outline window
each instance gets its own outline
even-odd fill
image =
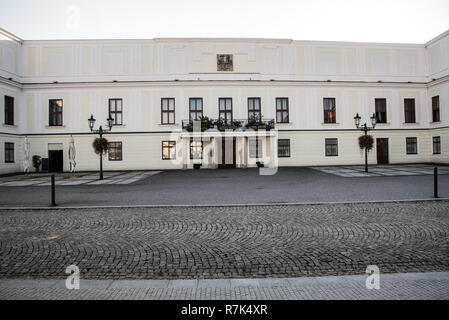
[[[415,110],[415,99],[404,99],[404,105],[405,119],[405,123],[416,123]]]
[[[203,142],[201,141],[191,139],[190,144],[190,159],[202,159],[203,157]]]
[[[417,138],[415,137],[407,137],[406,140],[406,153],[409,154],[416,154],[418,153],[417,148]]]
[[[9,96],[4,96],[4,124],[9,125],[14,125],[14,98]]]
[[[262,150],[262,139],[260,138],[254,137],[250,137],[248,143],[249,141],[249,157],[252,158],[261,158],[263,157]]]
[[[324,98],[323,101],[324,119],[324,123],[336,123],[336,99],[334,98]]]
[[[176,142],[174,141],[162,141],[162,159],[165,160],[172,160],[176,159]]]
[[[328,138],[326,139],[325,140],[325,155],[328,156],[338,156],[338,139],[334,138]]]
[[[436,96],[432,97],[432,116],[433,122],[439,122],[440,120],[440,109],[439,96]]]
[[[248,119],[260,120],[262,119],[261,110],[261,99],[259,98],[248,98]]]
[[[11,143],[5,142],[4,146],[5,154],[5,163],[13,163],[15,162],[14,157],[14,143]]]
[[[386,101],[386,99],[384,98],[376,98],[375,101],[375,112],[377,120],[376,122],[379,123],[387,123]]]
[[[190,98],[189,101],[189,120],[200,120],[200,119],[203,115],[203,99],[201,98]]]
[[[109,99],[109,113],[114,120],[113,123],[115,125],[121,125],[123,124],[122,119],[123,121],[122,112],[122,99]]]
[[[175,99],[173,98],[162,98],[161,101],[161,124],[175,124]]]
[[[122,159],[122,142],[109,142],[108,151],[109,160],[112,161],[121,161]]]
[[[433,154],[441,154],[441,140],[440,136],[436,136],[438,137],[433,137]]]
[[[63,100],[61,99],[51,99],[53,100],[49,100],[49,126],[62,126],[63,124]]]
[[[279,123],[289,123],[289,107],[288,98],[276,98],[276,122]]]
[[[290,139],[278,139],[278,157],[290,157]]]
[[[219,118],[221,118],[227,122],[227,123],[231,121],[232,121],[233,117],[232,112],[232,98],[219,98]]]

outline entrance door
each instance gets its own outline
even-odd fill
[[[63,170],[63,150],[50,150],[48,151],[49,157],[49,171],[52,172],[62,172]]]
[[[388,138],[378,138],[376,139],[377,159],[377,163],[380,164],[387,164],[389,163]]]
[[[218,168],[235,168],[236,166],[236,138],[234,137],[227,137],[221,139],[221,149],[219,146],[219,161],[221,161],[222,162],[218,164]]]

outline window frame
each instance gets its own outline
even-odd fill
[[[174,125],[176,122],[176,117],[175,113],[176,107],[175,102],[175,98],[161,98],[161,125]],[[163,110],[163,106],[164,100],[167,100],[167,110]],[[170,110],[170,101],[173,101],[173,110]],[[164,122],[164,114],[167,114],[167,122]],[[170,122],[170,114],[173,114],[173,122]]]
[[[109,115],[114,119],[113,124],[114,125],[123,125],[123,99],[121,98],[110,98],[108,101],[108,107]],[[111,106],[111,102],[115,102],[115,111],[111,110],[112,104]],[[120,101],[120,111],[117,111],[117,102]],[[117,122],[117,114],[120,114],[120,123]]]
[[[418,141],[417,137],[406,137],[406,154],[409,155],[417,155],[418,153]],[[409,146],[412,142],[413,143],[415,148],[415,152],[409,152]]]
[[[436,155],[440,155],[441,153],[441,136],[433,136],[432,138],[433,154]],[[436,139],[438,139],[438,143],[436,143]],[[435,148],[436,145],[438,145],[438,148]]]
[[[404,123],[416,123],[416,103],[415,98],[404,98]],[[406,103],[408,102],[412,103],[411,106]],[[412,109],[408,111],[408,107],[412,107]],[[409,120],[408,118],[408,114],[410,118]]]
[[[247,112],[248,120],[251,118],[250,113],[253,113],[254,115],[258,114],[258,119],[262,120],[261,99],[260,97],[248,97],[247,100]],[[258,101],[258,105],[259,109],[257,111],[255,108],[255,102]],[[252,105],[252,109],[250,109],[250,101],[253,101]],[[255,119],[257,119],[256,117]]]
[[[278,154],[277,152],[278,158],[290,158],[291,156],[291,144],[290,139],[278,139]],[[287,141],[289,143],[285,146],[282,147],[287,149],[284,150],[288,150],[288,154],[286,154],[280,155],[279,150],[280,145],[281,145],[280,141],[285,142]]]
[[[261,138],[257,137],[249,137],[248,146],[248,157],[251,159],[259,159],[263,158],[263,142]],[[254,152],[253,154],[254,150],[252,147],[251,143],[254,143],[255,141],[255,155]]]
[[[190,160],[203,160],[204,146],[204,144],[202,140],[196,140],[192,138],[190,139],[189,148],[189,156]],[[199,147],[201,151],[199,152],[201,156],[199,157],[201,158],[194,158],[193,155],[193,149],[198,149]],[[199,143],[202,145],[198,146],[194,146],[192,144],[194,143]],[[197,150],[196,152],[198,152]]]
[[[440,110],[440,96],[438,95],[432,97],[432,122],[439,122],[441,121]]]
[[[6,95],[4,97],[4,124],[7,125],[14,125],[14,97]]]
[[[218,116],[219,120],[221,118],[226,121],[225,122],[225,123],[229,123],[233,121],[233,101],[232,97],[222,97],[218,99]],[[220,102],[223,101],[224,101],[224,111],[220,110]],[[226,101],[229,100],[230,100],[230,111],[229,109],[225,109],[227,108],[227,105]],[[229,120],[227,117],[227,116],[230,112],[231,117]],[[221,116],[223,112],[226,115],[224,119],[222,116]]]
[[[289,98],[287,97],[276,97],[275,101],[276,117],[276,123],[281,123],[279,124],[286,123],[290,123],[289,116]],[[280,116],[281,121],[278,121],[278,115],[280,112],[281,118]],[[280,108],[278,108],[278,101],[280,101]],[[286,114],[286,119],[284,122],[284,114]],[[284,106],[283,101],[286,101],[286,103]],[[282,109],[285,105],[286,109]]]
[[[204,109],[203,98],[193,97],[191,98],[189,98],[189,121],[198,120],[203,116]],[[198,111],[197,109],[198,105],[198,101],[201,101],[201,111]],[[191,106],[192,101],[195,101],[195,110],[193,110],[191,109],[192,105]],[[191,117],[192,112],[193,114],[194,112],[196,116],[195,119]],[[200,115],[202,116],[198,117],[198,113],[202,114]]]
[[[339,151],[338,138],[325,138],[325,156],[328,157],[338,157],[339,153]],[[336,152],[335,154],[331,153],[333,152],[329,153],[328,152],[328,146],[336,146],[335,150]],[[335,143],[331,143],[331,141],[335,141]]]
[[[122,161],[123,159],[123,146],[122,141],[111,141],[109,142],[108,143],[108,161]],[[120,150],[120,156],[119,158],[117,157],[113,159],[111,158],[111,154],[110,150],[112,149],[111,145],[113,144],[117,146],[114,147],[113,147],[116,151],[115,150],[115,155],[117,155],[117,150]],[[121,147],[119,148],[117,147],[118,144]]]
[[[64,104],[63,99],[49,99],[49,126],[52,127],[59,127],[63,126],[63,108]],[[52,108],[52,103],[54,102],[56,103],[57,101],[61,101],[61,106],[58,106],[58,109],[59,107],[61,111],[53,111]],[[57,117],[60,113],[61,117],[61,121],[59,124],[56,120],[56,124],[51,121],[59,118]]]
[[[15,163],[15,143],[13,142],[4,142],[4,163]],[[7,158],[7,154],[9,154],[12,156]],[[7,146],[12,146],[12,148],[7,148]]]
[[[375,107],[376,123],[385,124],[388,122],[387,105],[387,99],[385,98],[375,98]],[[378,116],[379,113],[383,113],[385,114],[384,119],[381,120],[381,117]],[[378,106],[381,107],[385,108],[384,109],[384,111],[378,111]]]
[[[323,97],[323,123],[326,124],[336,124],[336,98],[334,97]],[[333,102],[333,107],[330,109],[326,109],[326,101],[330,101]],[[333,117],[330,117],[329,114],[333,115]],[[333,121],[330,120],[333,119]]]
[[[162,152],[162,160],[176,160],[176,141],[170,140],[163,140],[161,144]],[[164,157],[164,149],[167,149],[169,157],[168,158]],[[174,157],[171,157],[172,151],[171,153],[171,149],[174,149]],[[166,143],[168,143],[168,145],[163,145]],[[169,145],[172,144],[174,145]]]

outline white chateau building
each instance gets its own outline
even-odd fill
[[[371,124],[370,118],[375,112],[378,124],[370,133],[374,138],[374,148],[369,154],[369,163],[449,163],[449,31],[424,44],[403,44],[303,41],[283,39],[223,39],[203,38],[135,40],[55,40],[31,41],[23,40],[0,28],[0,174],[23,171],[24,145],[27,136],[31,149],[30,154],[48,158],[50,171],[71,170],[68,154],[71,136],[75,140],[77,171],[98,170],[100,158],[94,153],[92,142],[97,135],[90,132],[88,120],[92,114],[96,120],[95,129],[100,125],[106,128],[106,118],[111,115],[115,123],[110,134],[103,136],[109,140],[109,152],[104,158],[104,170],[171,169],[192,168],[194,163],[201,163],[203,168],[232,167],[242,168],[254,166],[261,160],[267,167],[280,166],[336,165],[364,164],[364,152],[358,147],[358,137],[364,133],[355,127],[354,116],[359,113],[363,123]],[[201,116],[223,121],[216,123],[188,122]]]

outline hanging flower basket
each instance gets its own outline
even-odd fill
[[[373,148],[374,142],[374,138],[370,135],[363,135],[359,137],[359,145],[360,149],[365,149],[365,147],[367,151],[369,151]]]
[[[108,143],[107,139],[103,138],[96,138],[93,142],[93,147],[96,154],[101,155],[106,154],[108,149]]]

